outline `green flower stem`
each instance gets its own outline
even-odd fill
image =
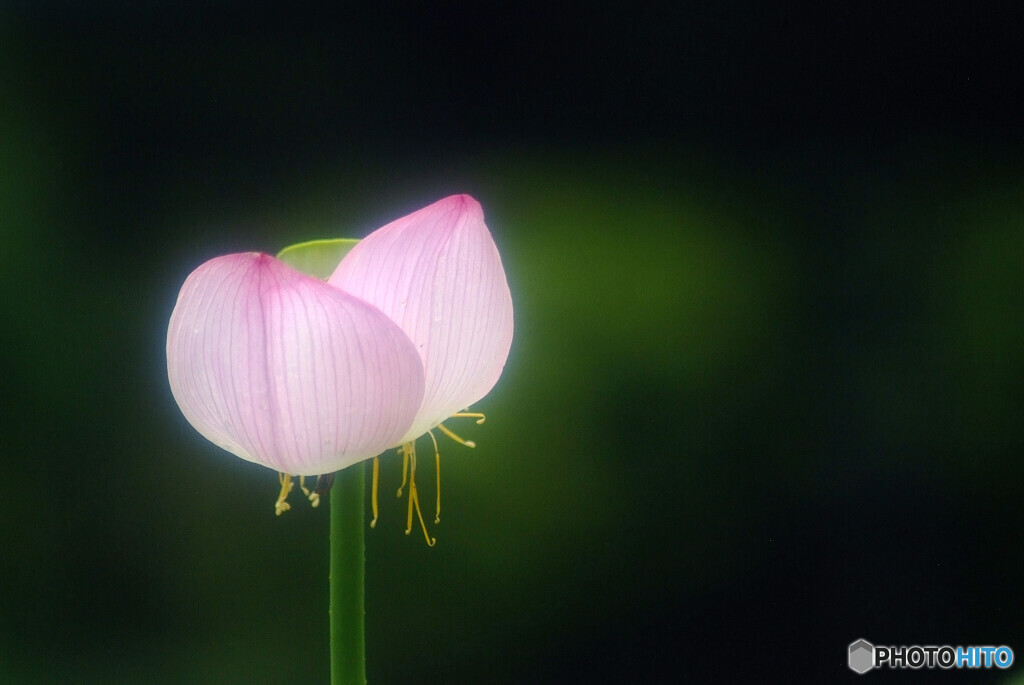
[[[364,536],[365,464],[360,462],[337,473],[330,494],[330,609],[331,685],[365,685],[364,586],[365,554]]]

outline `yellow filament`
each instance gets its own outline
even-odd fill
[[[397,450],[403,456],[402,482],[397,491],[397,497],[401,499],[407,483],[409,500],[407,510],[406,535],[411,534],[414,510],[418,519],[426,541],[429,546],[434,546],[436,539],[431,537],[428,533],[419,500],[418,489],[415,482],[416,463],[417,459],[415,442],[406,442]],[[440,452],[436,436],[431,429],[426,432],[432,441],[435,457],[435,475],[436,491],[435,524],[440,524],[441,503],[440,472]],[[449,438],[462,445],[471,448],[476,446],[475,442],[462,438],[442,424],[435,426]],[[374,464],[373,505],[373,517],[372,528],[377,520],[377,502],[376,497],[378,478],[378,462],[376,458]],[[485,423],[485,414],[470,412],[456,412],[451,418],[474,418],[477,424]]]
[[[476,424],[480,425],[484,423],[486,419],[485,415],[481,413],[469,412],[457,412],[452,415],[452,418],[476,418]]]
[[[410,534],[413,526],[413,511],[418,519],[426,542],[431,547],[436,544],[436,539],[429,535],[422,512],[415,480],[416,462],[415,442],[407,442],[397,449],[403,456],[402,482],[397,491],[397,497],[401,498],[407,483],[409,492],[406,534]],[[305,476],[298,476],[298,484],[304,495],[315,508],[319,505],[322,493],[327,493],[333,479],[333,474],[318,477],[316,486],[312,491],[305,486]],[[436,507],[434,523],[439,525],[441,512],[440,461],[440,452],[436,436],[431,429],[426,431],[432,442],[435,458]],[[286,500],[294,486],[293,476],[285,473],[279,473],[280,492],[275,504],[275,514],[280,515],[291,508]],[[371,501],[373,517],[370,525],[374,529],[378,519],[379,457],[374,457]],[[462,445],[471,448],[477,447],[475,442],[462,438],[442,424],[438,424],[437,428],[449,438]],[[477,424],[482,424],[485,420],[484,414],[472,412],[456,412],[451,418],[474,418]]]
[[[426,543],[432,548],[436,543],[436,538],[432,538],[428,533],[421,511],[415,486],[411,484],[410,487],[410,492],[411,500],[414,502],[417,515],[419,519]]]
[[[403,489],[406,484],[409,464],[409,448],[414,443],[405,443],[399,450],[403,456],[403,473],[402,482],[397,491],[397,497],[402,498]]]
[[[403,459],[403,487],[406,482],[406,476],[410,462],[412,467],[412,476],[409,487],[410,491],[407,519],[407,524],[406,535],[410,534],[412,527],[413,503],[413,494],[415,491],[415,483],[414,479],[415,473],[415,443],[406,443],[402,445]],[[398,497],[401,497],[402,491],[402,486],[398,491]]]
[[[475,448],[476,446],[475,442],[471,441],[465,440],[457,435],[449,429],[445,427],[443,423],[439,423],[437,426],[444,434],[454,441],[467,447],[471,448]]]
[[[279,481],[281,488],[279,495],[275,504],[275,514],[279,516],[284,512],[290,510],[290,506],[286,500],[293,486],[292,478],[289,474],[279,473]]]
[[[370,528],[375,528],[378,516],[378,494],[379,472],[379,458],[375,456],[373,460],[372,485],[372,490],[371,497],[373,518],[370,524]]]
[[[309,500],[313,508],[318,508],[320,501],[320,493],[314,490],[312,492],[304,486],[304,482],[305,476],[299,475],[299,482],[300,488],[304,494]],[[319,484],[319,475],[318,477],[318,486]]]
[[[436,539],[431,537],[428,533],[419,502],[418,491],[415,481],[416,457],[415,444],[411,442],[402,446],[403,454],[408,465],[409,504],[407,512],[407,524],[406,535],[410,534],[413,526],[413,513],[414,509],[420,523],[426,543],[432,547],[436,544]]]
[[[441,500],[440,471],[440,456],[437,441],[432,431],[428,431],[428,434],[432,441],[435,453],[436,475],[436,509],[435,524],[440,524]]]

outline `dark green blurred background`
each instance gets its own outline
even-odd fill
[[[276,476],[207,444],[180,416],[167,387],[163,346],[168,316],[185,275],[212,256],[322,237],[355,237],[451,192],[469,192],[481,201],[503,256],[516,305],[516,335],[504,378],[479,407],[490,419],[451,427],[479,444],[475,451],[444,442],[444,516],[434,550],[404,531],[404,503],[385,496],[379,526],[367,535],[368,674],[372,683],[681,682],[828,682],[847,677],[845,647],[861,636],[877,644],[1008,644],[1024,659],[1024,532],[1024,159],[1020,9],[1014,3],[959,9],[923,3],[670,3],[623,5],[392,3],[94,2],[44,1],[0,5],[0,283],[3,512],[0,516],[0,683],[326,683],[327,512],[300,506],[275,519]],[[1005,682],[1011,673],[954,672],[892,677]],[[383,493],[397,487],[400,462],[383,462]]]

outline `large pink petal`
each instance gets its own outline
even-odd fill
[[[167,342],[168,373],[172,393],[187,420],[206,438],[240,457],[295,475],[312,475],[332,472],[373,456],[395,444],[407,431],[421,405],[424,381],[421,361],[409,339],[392,321],[375,308],[316,279],[303,275],[266,254],[248,253],[215,258],[196,269],[185,281],[170,320]]]
[[[513,330],[512,300],[498,251],[486,226],[480,204],[467,195],[451,196],[387,225],[369,235],[351,250],[328,280],[330,284],[372,303],[395,321],[412,340],[423,361],[426,379],[423,405],[404,439],[414,439],[453,414],[487,394],[499,378],[509,352]]]

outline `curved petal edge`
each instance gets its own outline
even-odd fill
[[[417,415],[402,441],[414,439],[454,413],[485,396],[498,380],[509,353],[513,331],[513,312],[511,296],[501,259],[478,202],[467,195],[455,195],[441,200],[372,232],[349,252],[329,279],[329,283],[374,305],[395,321],[412,341],[421,358],[425,376],[424,399]]]
[[[266,254],[246,253],[215,258],[200,266],[185,280],[170,319],[167,338],[168,376],[172,393],[184,416],[203,436],[237,456],[294,475],[313,475],[332,472],[373,456],[395,444],[407,432],[422,404],[425,377],[420,357],[409,338],[387,316],[365,302],[295,270]]]

